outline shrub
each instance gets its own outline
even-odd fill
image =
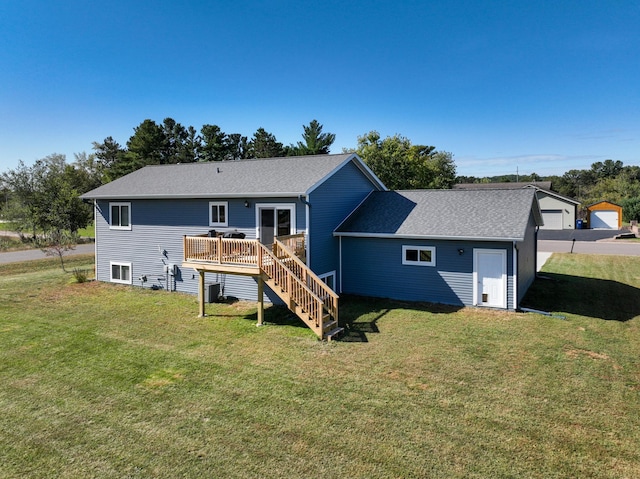
[[[629,198],[623,201],[621,205],[623,210],[623,221],[629,222],[632,220],[640,220],[640,197],[636,197],[632,198]]]
[[[88,281],[89,281],[88,274],[88,270],[84,269],[82,269],[74,268],[73,273],[74,278],[77,283],[84,283]]]

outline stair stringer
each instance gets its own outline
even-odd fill
[[[275,255],[267,248],[261,245],[262,259],[260,266],[262,274],[262,279],[269,288],[284,301],[288,308],[298,316],[321,339],[331,340],[334,336],[343,331],[338,326],[337,319],[327,312],[324,300],[313,291],[287,264]],[[304,264],[305,275],[317,276]],[[276,278],[278,275],[279,282]]]

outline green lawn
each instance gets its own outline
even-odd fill
[[[4,223],[0,222],[0,252],[27,250],[36,248],[33,242],[29,241],[23,242],[16,234],[17,228],[17,224],[8,222]],[[89,226],[78,231],[78,242],[87,242],[95,238],[95,226],[93,222]],[[30,239],[32,235],[30,233],[25,235]]]
[[[93,222],[90,224],[85,228],[80,229],[78,232],[79,237],[82,238],[95,238],[95,223]]]
[[[640,258],[554,255],[528,297],[526,305],[563,315],[565,319],[540,315],[442,307],[343,297],[341,315],[349,324],[344,341],[324,343],[281,308],[269,308],[266,327],[256,328],[256,306],[248,302],[208,306],[209,317],[198,319],[195,297],[98,283],[73,284],[53,260],[0,267],[0,478],[155,478],[414,478],[437,477],[470,478],[632,478],[640,476],[640,306]],[[68,268],[91,268],[90,256],[69,260]]]

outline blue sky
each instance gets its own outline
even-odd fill
[[[301,140],[302,126],[317,118],[326,131],[337,134],[332,153],[357,146],[357,137],[375,129],[384,137],[398,133],[414,142],[452,152],[460,175],[486,176],[516,173],[558,174],[609,158],[640,166],[640,1],[418,1],[388,0],[310,2],[305,0],[243,1],[104,1],[0,0],[0,172],[16,166],[20,158],[28,164],[49,154],[91,152],[92,142],[111,136],[124,146],[136,127],[147,117],[160,123],[166,116],[198,129],[204,124],[218,124],[226,133],[241,133],[249,137],[261,126],[287,145]]]

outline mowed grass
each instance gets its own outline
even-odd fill
[[[629,305],[640,298],[640,259],[555,254],[544,269],[549,279],[537,282],[527,300],[530,307],[545,308],[544,298],[554,289],[553,311],[566,319],[540,315],[423,305],[343,297],[341,315],[349,323],[345,341],[322,343],[284,309],[269,308],[266,326],[257,329],[255,304],[243,303],[207,305],[209,317],[197,318],[197,301],[191,296],[98,283],[73,284],[53,260],[0,267],[0,478],[158,477],[215,478],[409,478],[441,477],[632,478],[640,476],[640,339],[638,307],[630,306],[615,320],[601,313],[619,304]],[[604,297],[586,299],[579,277],[612,285]],[[91,268],[90,256],[70,260],[69,268]],[[585,298],[591,307],[576,311]]]

